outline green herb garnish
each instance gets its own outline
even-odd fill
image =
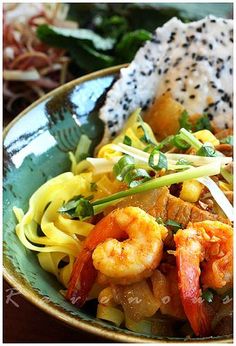
[[[210,121],[207,114],[204,114],[203,116],[199,118],[194,126],[194,131],[199,131],[205,129],[209,130],[210,132],[211,130],[211,126]]]
[[[90,201],[93,197],[94,196],[90,196],[86,198],[82,195],[78,195],[72,199],[62,205],[58,210],[59,213],[65,214],[71,217],[72,218],[77,218],[77,217],[81,220],[90,217],[94,215],[94,211]]]
[[[183,227],[182,226],[181,224],[176,222],[176,221],[169,219],[168,219],[165,224],[165,225],[170,227],[172,230],[172,231],[176,232]]]
[[[214,297],[214,293],[213,290],[209,289],[207,289],[203,291],[202,294],[202,298],[209,303],[212,303]]]
[[[186,130],[190,130],[192,129],[192,125],[190,121],[189,120],[189,115],[187,111],[185,110],[184,110],[181,115],[179,119],[179,122],[180,128],[185,128]]]

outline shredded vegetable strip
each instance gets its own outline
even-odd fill
[[[222,191],[212,179],[208,177],[199,177],[201,178],[197,178],[197,180],[208,188],[212,196],[228,218],[229,218],[230,222],[234,220],[234,215],[233,208],[229,201],[225,195]]]

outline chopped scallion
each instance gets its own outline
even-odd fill
[[[132,142],[131,138],[126,135],[125,134],[123,141],[123,143],[129,146],[132,146]]]
[[[155,148],[154,148],[149,157],[148,163],[150,167],[157,171],[161,170],[162,169],[167,169],[168,165],[167,159],[165,155],[161,152],[159,151],[157,147]],[[156,165],[154,161],[154,156],[157,154],[159,154],[159,157],[158,162]]]

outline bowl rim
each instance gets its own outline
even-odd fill
[[[64,324],[77,330],[81,330],[94,335],[101,336],[109,340],[116,342],[143,343],[149,342],[156,343],[180,343],[184,342],[191,343],[207,342],[208,343],[232,343],[233,339],[231,335],[230,336],[189,339],[180,338],[176,339],[163,337],[163,339],[150,338],[149,336],[128,334],[124,331],[120,330],[111,330],[108,328],[92,324],[88,321],[81,320],[79,316],[73,316],[56,306],[51,302],[44,301],[40,295],[26,282],[20,282],[14,274],[14,272],[11,267],[7,262],[5,254],[3,252],[3,277],[11,286],[19,291],[23,297],[25,299],[38,308]],[[109,76],[109,75],[117,73],[123,68],[127,67],[128,63],[122,64],[96,71],[82,76],[60,86],[39,98],[17,115],[3,130],[3,142],[9,131],[18,121],[21,118],[36,106],[47,99],[57,94],[62,91],[69,90],[79,84],[101,77]]]

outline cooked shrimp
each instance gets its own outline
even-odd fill
[[[107,221],[109,224],[111,218],[114,219],[117,227],[128,235],[128,239],[122,242],[121,242],[116,239],[108,239],[97,246],[92,255],[94,267],[113,281],[122,284],[129,284],[140,281],[144,278],[148,277],[157,266],[159,264],[162,257],[163,241],[167,234],[167,229],[163,226],[157,224],[154,218],[139,208],[135,207],[127,207],[123,209],[118,209],[107,217]]]
[[[194,331],[197,336],[208,336],[211,332],[211,321],[212,317],[206,303],[201,298],[200,279],[204,288],[210,288],[217,289],[232,283],[233,277],[233,232],[232,227],[217,221],[202,221],[204,222],[189,223],[187,229],[178,231],[174,238],[176,245],[176,255],[178,270],[178,274],[180,294],[185,313]]]
[[[130,284],[141,280],[151,275],[153,270],[157,267],[161,260],[163,251],[163,240],[166,236],[168,231],[165,227],[156,223],[154,218],[139,208],[135,207],[128,207],[120,209],[116,209],[101,220],[93,229],[86,239],[82,250],[76,259],[71,278],[67,294],[67,298],[75,304],[79,306],[83,305],[90,290],[96,278],[97,270],[110,279],[108,280],[122,284]]]

